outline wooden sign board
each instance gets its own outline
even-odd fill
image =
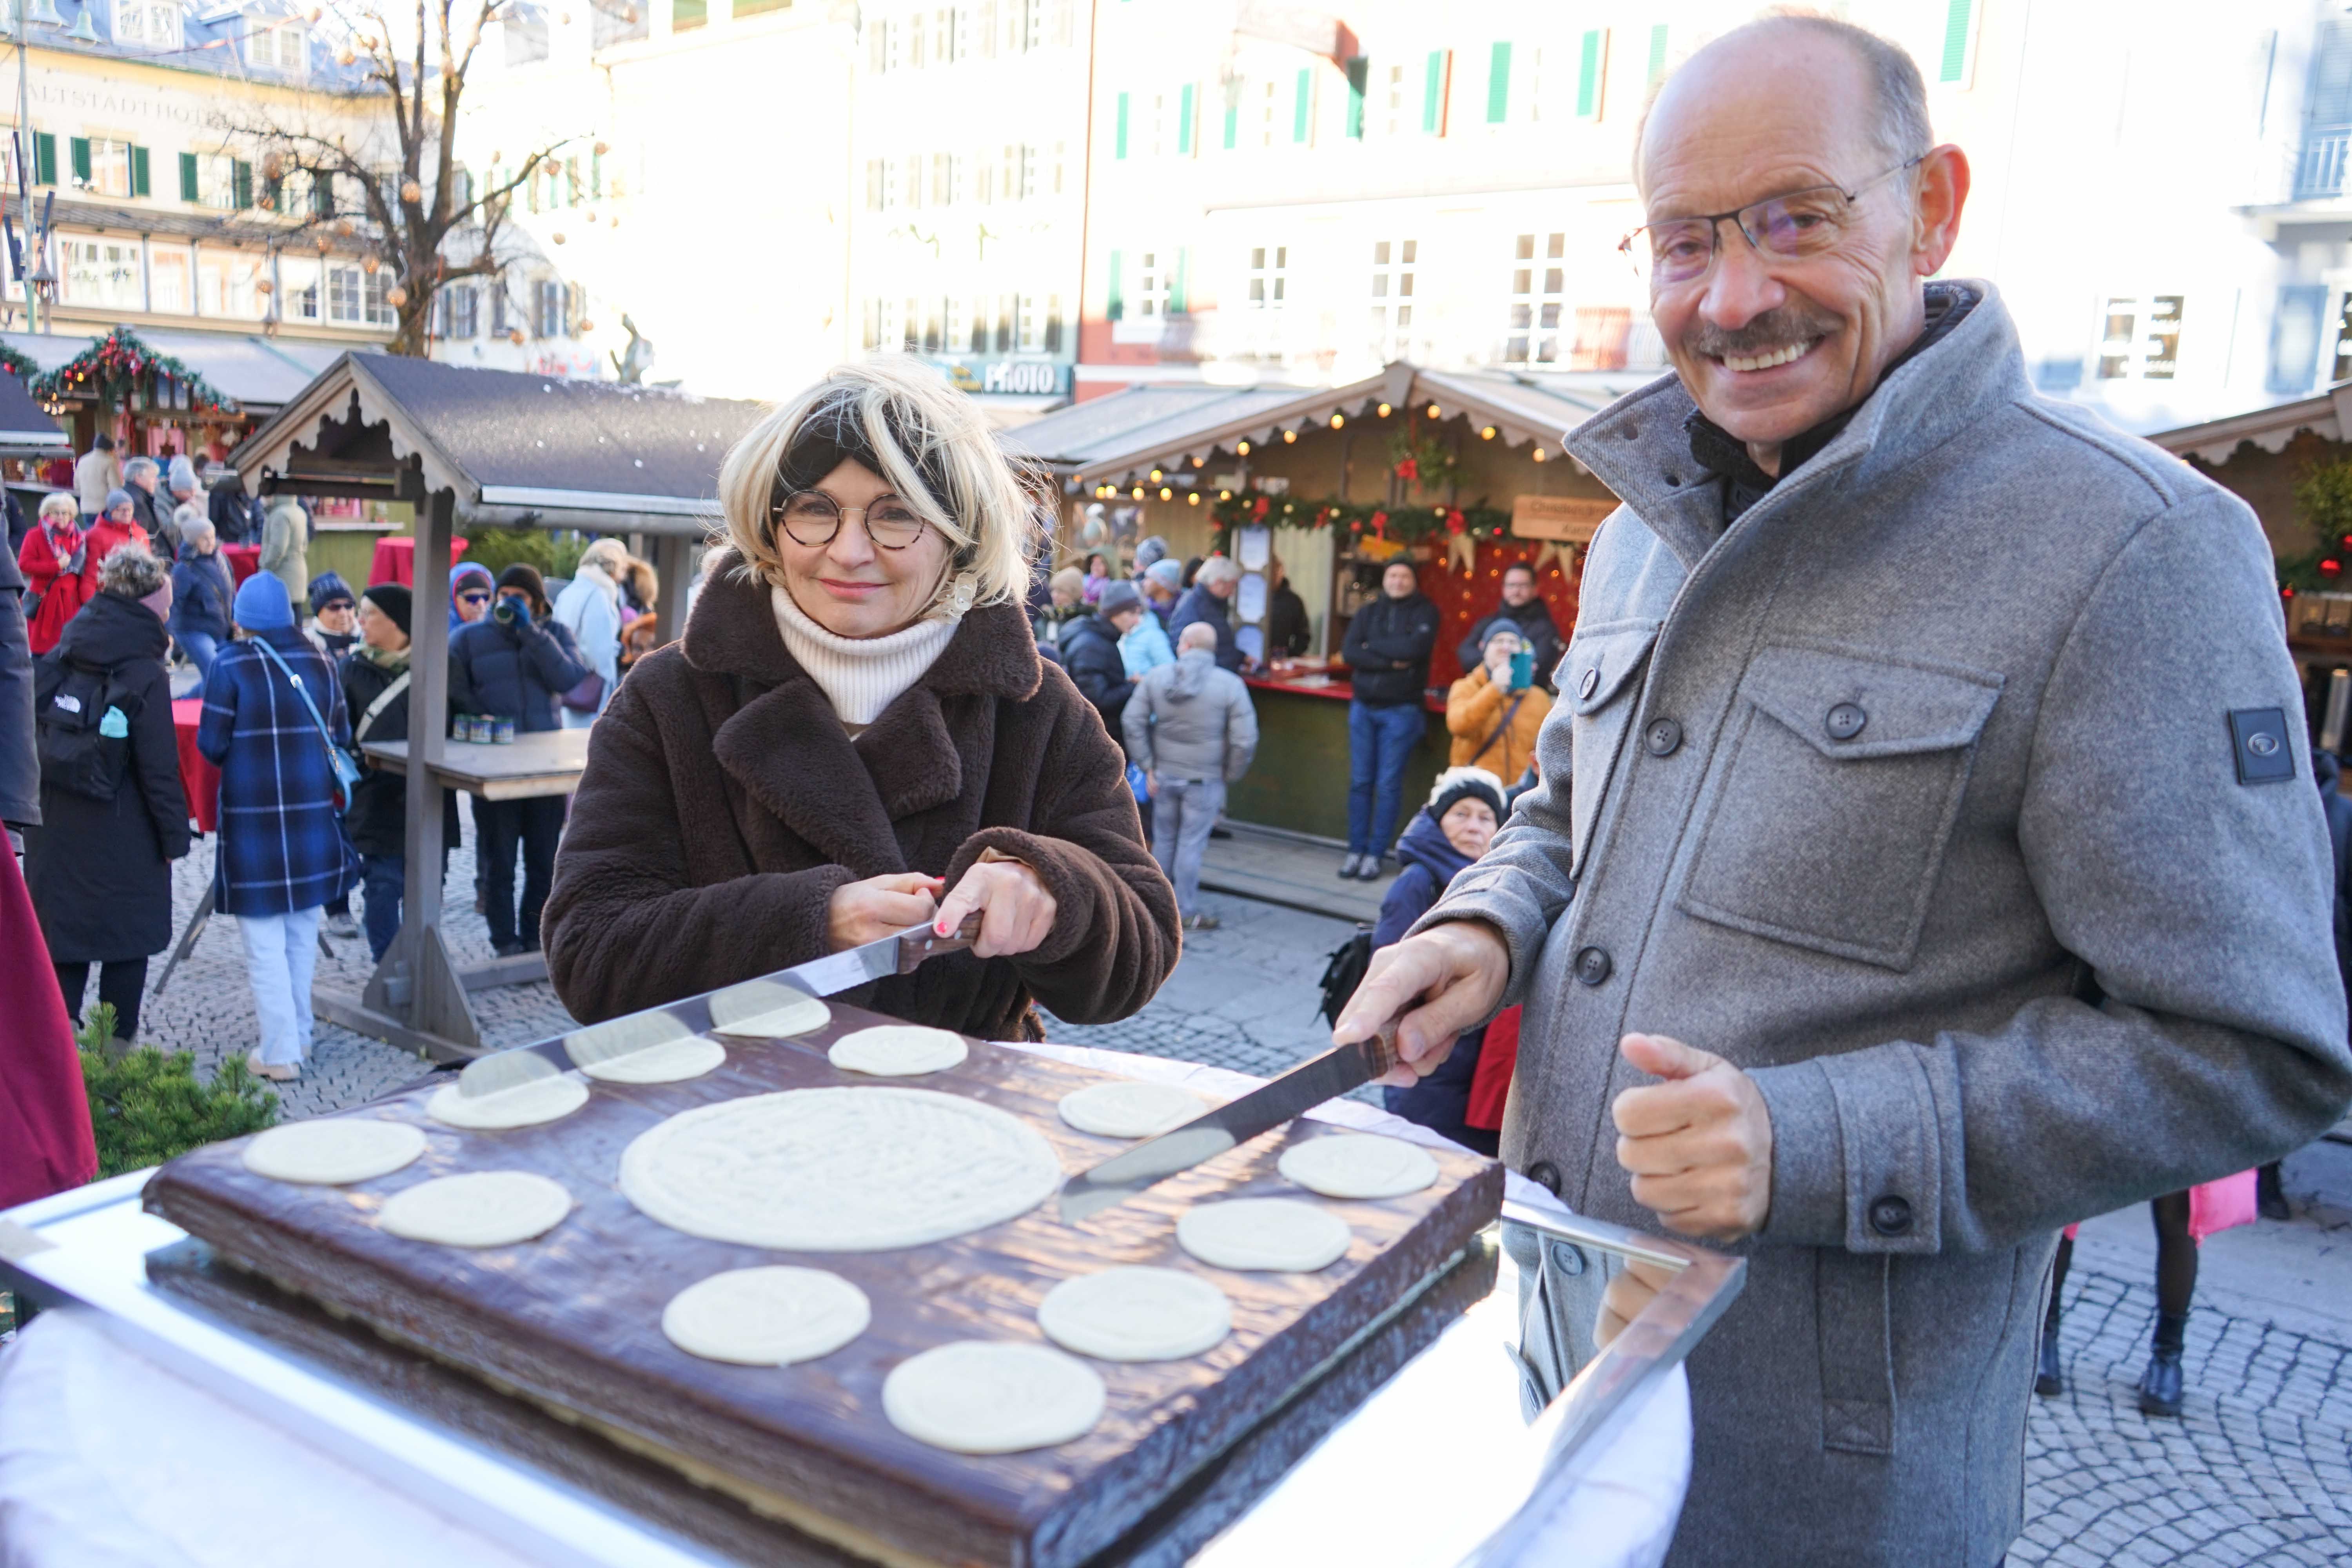
[[[1600,524],[1619,504],[1614,499],[1531,495],[1517,496],[1513,504],[1510,531],[1514,537],[1572,543],[1580,546],[1588,544]]]

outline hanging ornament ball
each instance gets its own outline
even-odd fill
[[[396,310],[406,304],[408,298],[405,289],[398,285],[394,285],[387,289],[385,296],[386,302]]]
[[[323,255],[330,250],[331,243],[330,237],[324,234],[320,234],[314,237],[314,241],[317,250]]]
[[[266,296],[274,292],[274,283],[269,279],[265,278],[257,280],[255,284],[256,290],[259,293]]]
[[[340,66],[347,68],[352,67],[356,61],[356,56],[351,49],[345,49],[337,56],[337,62]]]
[[[639,18],[639,14],[635,6],[625,6],[622,12],[622,19],[625,25],[634,25]]]
[[[602,141],[597,141],[593,147],[593,152],[600,157],[609,152],[609,144]],[[628,19],[635,20],[634,7],[631,9]]]
[[[553,243],[560,246],[566,242],[566,237],[564,234],[559,231],[552,234],[551,238]]]
[[[520,328],[510,328],[508,334],[510,343],[520,347],[524,341],[524,335]]]
[[[404,202],[414,204],[421,202],[423,193],[421,185],[417,181],[409,180],[404,182],[400,188],[400,197]]]
[[[335,226],[335,233],[341,237],[348,237],[353,236],[354,228],[351,222],[347,220],[338,221]]]
[[[592,210],[585,213],[583,221],[593,225],[598,221],[596,213]]]
[[[583,319],[578,322],[578,331],[583,334],[593,332],[594,329],[593,321]]]
[[[609,227],[617,228],[620,225],[620,219],[617,217],[613,217],[606,220]]]
[[[257,197],[257,206],[265,211],[274,210],[275,205],[275,198],[266,192]]]
[[[381,264],[379,258],[372,254],[362,257],[361,265],[363,271],[371,276],[379,270]]]

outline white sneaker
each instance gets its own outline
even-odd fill
[[[359,935],[359,928],[354,918],[347,912],[326,915],[324,919],[324,928],[328,935],[341,939],[350,939]]]
[[[1351,851],[1343,861],[1337,873],[1339,877],[1344,879],[1352,879],[1360,875],[1363,862],[1366,857],[1359,853]]]
[[[264,1062],[257,1047],[249,1051],[247,1059],[247,1068],[255,1076],[277,1082],[293,1081],[300,1077],[299,1064],[268,1064]]]

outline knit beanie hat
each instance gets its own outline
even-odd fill
[[[1427,808],[1433,820],[1442,820],[1447,811],[1464,799],[1474,798],[1485,801],[1493,812],[1498,826],[1507,816],[1503,783],[1496,775],[1485,769],[1469,765],[1447,768],[1436,776]]]
[[[327,605],[338,601],[355,604],[355,597],[344,579],[336,572],[330,570],[312,577],[308,584],[307,597],[310,612],[315,617]]]
[[[1148,572],[1151,566],[1168,556],[1169,547],[1164,538],[1158,535],[1145,537],[1137,544],[1135,554],[1136,572],[1139,576]]]
[[[535,613],[544,613],[549,605],[542,577],[537,570],[527,563],[516,562],[501,571],[497,579],[497,587],[501,590],[518,586],[528,592]]]
[[[1527,639],[1523,631],[1516,622],[1506,617],[1499,618],[1488,628],[1481,641],[1480,649],[1482,656],[1497,637],[1507,636],[1512,637],[1523,646],[1527,646]]]
[[[134,503],[129,489],[118,487],[109,491],[102,509],[102,513],[110,513],[119,506]]]
[[[257,572],[240,584],[234,598],[232,618],[236,625],[247,631],[292,628],[295,624],[290,599],[284,584],[273,573]]]
[[[1140,594],[1131,583],[1118,581],[1107,584],[1101,592],[1097,606],[1099,613],[1107,617],[1127,610],[1140,609],[1142,602]]]
[[[394,583],[369,585],[362,596],[365,602],[372,604],[405,635],[410,633],[414,595],[410,587]]]
[[[192,491],[199,488],[193,463],[186,455],[179,455],[172,458],[167,473],[166,486],[173,491]]]
[[[1181,591],[1183,584],[1183,563],[1173,559],[1162,558],[1147,568],[1143,574],[1171,593]]]

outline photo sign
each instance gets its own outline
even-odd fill
[[[1557,542],[1582,546],[1589,543],[1599,525],[1619,504],[1614,499],[1531,495],[1521,495],[1514,500],[1510,527],[1513,537]]]

